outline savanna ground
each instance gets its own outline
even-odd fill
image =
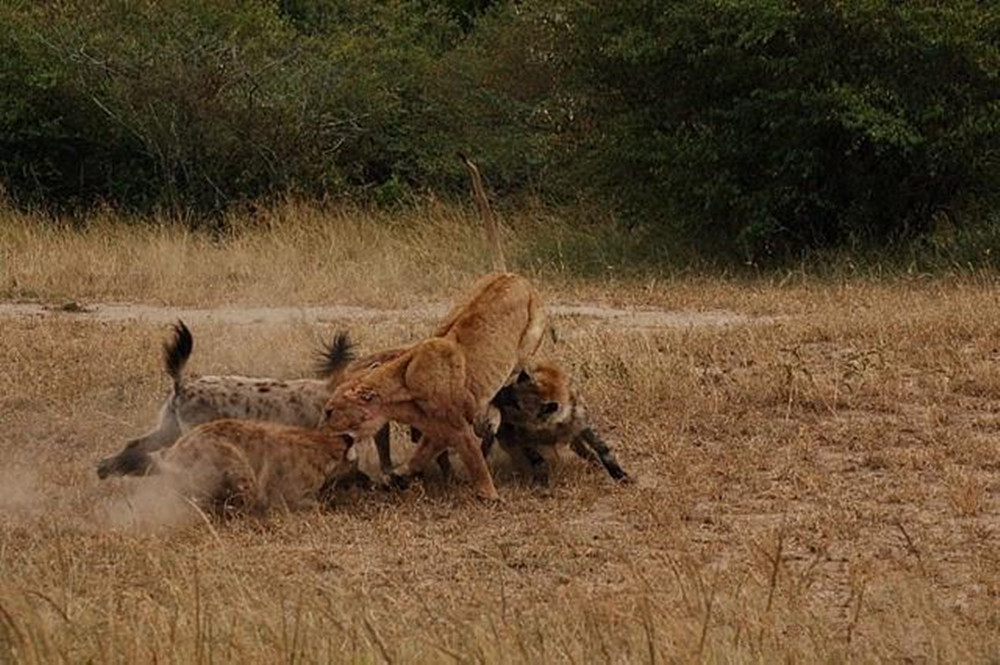
[[[436,311],[489,265],[477,227],[463,210],[431,207],[407,222],[352,212],[322,212],[291,206],[258,218],[248,231],[215,237],[97,216],[74,230],[11,213],[0,214],[0,294],[7,303],[41,303],[51,310],[5,307],[0,316],[0,662],[407,662],[679,662],[814,661],[996,662],[1000,655],[1000,294],[993,275],[864,279],[728,279],[631,271],[600,229],[581,234],[557,219],[507,219],[509,258],[556,303],[653,310],[672,315],[622,318],[564,312],[556,318],[561,340],[543,350],[572,368],[597,422],[638,482],[620,487],[570,455],[561,454],[550,489],[533,488],[501,459],[493,461],[504,503],[493,507],[471,500],[469,487],[430,478],[405,492],[348,492],[328,509],[219,524],[165,513],[138,479],[98,482],[94,462],[150,426],[168,387],[158,355],[173,310],[190,316],[196,343],[191,372],[307,375],[317,339],[346,327],[365,350],[397,344],[427,333]],[[207,310],[220,307],[285,307],[216,319]]]

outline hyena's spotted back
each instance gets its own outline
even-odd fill
[[[308,379],[285,381],[266,378],[235,376],[202,376],[187,382],[180,387],[171,398],[174,413],[184,429],[223,418],[242,420],[258,420],[305,427],[317,426],[320,422],[327,395],[327,381]]]
[[[222,419],[257,420],[303,427],[317,427],[321,420],[331,377],[348,369],[354,357],[353,349],[346,333],[339,333],[324,352],[319,366],[325,378],[284,381],[267,378],[228,376],[185,377],[183,370],[193,350],[193,337],[183,322],[177,322],[172,340],[164,345],[164,365],[173,382],[173,391],[161,408],[157,426],[145,435],[127,442],[122,451],[99,462],[98,475],[102,478],[114,475],[142,475],[148,471],[149,453],[171,446],[180,436],[197,425]]]

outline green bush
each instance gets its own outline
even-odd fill
[[[385,200],[388,192],[466,186],[455,151],[473,149],[470,116],[485,117],[504,100],[483,102],[474,65],[452,56],[466,38],[458,18],[474,10],[476,3],[370,3],[359,0],[236,3],[225,0],[177,0],[124,3],[114,0],[70,0],[62,3],[9,3],[0,8],[0,85],[6,94],[0,102],[0,174],[15,201],[49,204],[105,201],[142,207],[165,206],[217,210],[235,202],[293,193],[312,198],[332,196]],[[513,168],[503,177],[525,183],[524,166]]]
[[[73,2],[4,7],[5,44],[16,52],[0,66],[10,85],[18,87],[27,112],[4,117],[3,139],[11,148],[0,159],[15,196],[47,200],[108,200],[139,204],[191,204],[217,208],[230,198],[264,195],[271,187],[293,184],[307,163],[293,156],[315,145],[298,113],[296,80],[278,69],[295,54],[292,37],[265,5],[176,0],[170,3]],[[23,173],[37,173],[33,190],[25,191]],[[33,83],[44,80],[44,89]]]
[[[28,203],[43,204],[55,199],[74,200],[85,198],[99,183],[114,181],[116,169],[106,147],[115,142],[114,134],[105,123],[98,121],[93,103],[76,92],[70,82],[72,62],[55,57],[52,47],[19,12],[29,4],[0,6],[0,179],[8,193],[17,200]]]
[[[496,194],[530,193],[569,203],[583,196],[617,206],[628,224],[644,224],[632,237],[659,238],[653,256],[690,256],[690,250],[756,262],[804,255],[811,250],[883,247],[947,227],[963,238],[994,237],[966,231],[970,219],[993,225],[1000,192],[1000,5],[969,0],[851,0],[698,0],[595,2],[588,0],[247,0],[64,0],[58,3],[11,0],[0,4],[0,181],[14,202],[47,206],[109,204],[216,211],[238,202],[291,195],[309,198],[344,197],[394,206],[426,191],[465,196],[469,184],[455,152],[473,154]]]
[[[595,181],[616,194],[625,211],[660,225],[667,234],[712,251],[738,250],[756,260],[815,247],[900,240],[927,232],[937,215],[949,214],[957,224],[965,207],[995,196],[1000,180],[1000,8],[995,3],[873,0],[792,2],[785,0],[626,0],[611,7],[589,2],[574,3],[565,22],[574,32],[568,55],[575,89],[585,109],[577,158],[586,162]]]

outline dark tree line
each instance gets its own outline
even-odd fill
[[[753,255],[785,255],[804,249],[917,238],[944,220],[953,225],[995,222],[1000,170],[1000,6],[975,0],[670,0],[516,2],[497,0],[292,0],[237,2],[230,0],[67,0],[60,2],[9,0],[0,6],[0,179],[10,199],[25,206],[80,207],[100,202],[138,209],[182,207],[211,212],[244,201],[287,195],[394,203],[420,192],[464,193],[466,185],[456,151],[474,153],[498,193],[538,192],[556,202],[584,196],[619,210],[621,218],[706,249]]]

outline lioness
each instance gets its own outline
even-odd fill
[[[392,472],[397,483],[420,471],[449,446],[456,449],[472,478],[477,495],[490,500],[499,499],[473,427],[485,419],[490,401],[539,347],[546,329],[546,315],[540,297],[527,279],[511,273],[490,274],[478,281],[469,297],[453,308],[433,337],[409,347],[399,356],[365,373],[351,375],[335,387],[326,407],[326,428],[329,433],[360,437],[370,436],[390,419],[417,428],[424,434],[410,460]]]
[[[502,247],[499,224],[489,202],[481,174],[477,166],[464,154],[459,151],[458,156],[469,173],[472,186],[472,194],[483,223],[492,254],[492,268],[495,274],[507,273],[507,266]],[[487,418],[478,420],[476,434],[486,441],[492,441],[495,433],[496,423],[499,419],[499,412],[494,408]],[[388,436],[376,436],[375,440],[381,468],[383,474],[391,474],[392,466]],[[490,280],[492,276],[488,276],[474,288],[470,298],[466,302],[455,307],[435,334],[440,337],[447,329],[451,320],[464,311],[464,305],[475,300],[480,286]],[[437,461],[446,478],[451,473],[448,454],[438,454]],[[410,430],[412,443],[418,443],[423,435],[418,428],[411,426]],[[399,351],[398,349],[383,353],[391,354]],[[550,333],[554,335],[554,331],[549,329]]]
[[[291,509],[316,503],[324,489],[339,477],[350,473],[355,456],[350,440],[315,429],[269,423],[232,420],[219,420],[194,427],[161,454],[140,453],[150,474],[165,474],[170,486],[205,509],[217,514],[234,511],[261,514],[274,505]]]
[[[620,465],[613,452],[600,436],[589,420],[586,408],[565,372],[556,363],[541,361],[523,369],[515,382],[502,388],[492,402],[500,410],[501,418],[495,441],[516,461],[527,462],[535,481],[541,484],[548,484],[548,465],[538,449],[568,442],[573,451],[583,459],[602,465],[609,475],[617,481],[628,482],[630,478]],[[487,453],[491,441],[484,441],[484,457]]]

